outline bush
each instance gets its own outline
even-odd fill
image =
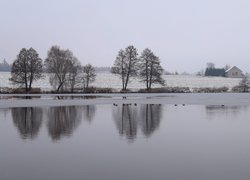
[[[5,87],[1,87],[0,89],[0,93],[4,94],[8,94],[13,92],[13,89],[11,88]]]
[[[95,93],[96,92],[96,88],[94,87],[87,87],[89,88],[84,88],[83,92],[86,93]]]
[[[240,85],[236,86],[235,85],[232,89],[232,92],[249,92],[250,87],[249,89],[249,87],[244,87]]]
[[[97,88],[96,91],[96,93],[113,93],[113,89],[111,88]]]
[[[120,89],[120,93],[128,93],[133,92],[129,89],[125,89],[127,90],[122,89],[121,91]]]
[[[26,93],[26,89],[24,88],[15,88],[17,89],[12,89],[12,91],[11,93],[21,94],[19,93],[24,94]],[[41,93],[41,89],[39,88],[32,88],[29,93],[30,94],[37,94]]]
[[[189,88],[187,87],[165,87],[163,88],[153,88],[148,90],[146,89],[141,89],[137,92],[142,93],[189,93],[191,92]]]
[[[89,87],[90,88],[85,88],[83,92],[86,93],[113,93],[113,89],[111,88],[103,88]]]
[[[194,87],[193,92],[198,93],[221,93],[226,92],[230,89],[228,87],[224,87],[214,88],[210,88],[206,87],[208,88],[195,88]]]

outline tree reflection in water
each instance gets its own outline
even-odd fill
[[[248,111],[248,106],[233,106],[217,105],[207,105],[209,106],[205,106],[206,113],[209,119],[217,118],[218,117],[227,115],[231,117],[236,117],[237,115],[241,110]]]
[[[82,106],[83,111],[84,119],[90,123],[93,119],[95,114],[96,108],[94,105],[84,105],[86,106]]]
[[[143,134],[147,137],[149,137],[159,126],[162,115],[162,106],[159,104],[143,104],[138,107],[137,105],[128,104],[124,104],[122,105],[118,105],[113,108],[113,117],[116,125],[119,131],[120,136],[121,135],[126,135],[127,139],[132,140],[136,138],[138,126],[141,127]]]
[[[123,105],[119,105],[113,109],[113,116],[120,135],[125,135],[128,139],[132,140],[135,139],[137,132],[137,107],[135,106],[130,105],[126,104],[121,104]]]
[[[159,126],[162,114],[162,108],[161,104],[142,104],[140,110],[140,124],[143,132],[145,136],[150,136]]]
[[[65,106],[63,107],[53,107],[49,108],[48,113],[48,123],[47,123],[49,134],[53,140],[59,140],[63,137],[66,136],[70,136],[76,128],[80,123],[82,119],[81,107],[71,106]]]
[[[22,138],[27,139],[34,139],[37,135],[41,125],[42,119],[42,114],[43,116],[42,109],[40,108],[24,107],[26,108],[13,108],[11,109],[13,121],[16,127],[17,127]]]

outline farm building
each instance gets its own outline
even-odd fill
[[[234,66],[225,71],[225,76],[231,78],[243,78],[244,76],[242,72],[238,67]]]
[[[223,68],[207,68],[205,71],[205,76],[218,76],[225,77],[225,69]]]

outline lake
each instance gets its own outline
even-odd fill
[[[118,104],[94,104],[86,105],[53,107],[52,106],[0,108],[0,179],[23,180],[29,179],[54,180],[82,179],[91,180],[103,179],[112,180],[160,180],[164,179],[181,180],[250,180],[250,174],[250,105],[237,105],[184,104],[167,104],[123,103],[122,99]]]
[[[235,86],[238,85],[241,79],[240,78],[236,78],[214,77],[204,77],[192,75],[163,75],[163,77],[166,81],[166,86],[171,87],[180,87],[199,88],[209,87],[211,88],[216,87],[214,88],[223,87],[227,87],[230,89]],[[118,76],[116,76],[110,73],[97,73],[96,81],[90,85],[92,86],[104,88],[109,87],[107,88],[121,89],[121,81]],[[33,87],[38,87],[44,90],[51,90],[52,88],[50,84],[49,83],[49,77],[45,75],[45,78],[41,80],[34,82]],[[12,87],[12,86],[9,81],[10,76],[10,72],[0,72],[0,87]],[[133,78],[128,85],[128,88],[132,89],[136,89],[145,88],[145,86],[139,79]],[[156,85],[152,86],[155,87],[160,87],[162,86]]]

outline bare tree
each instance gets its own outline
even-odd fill
[[[67,81],[66,83],[71,93],[72,92],[73,92],[76,87],[80,87],[81,83],[81,74],[82,68],[81,64],[78,60],[78,59],[74,57],[71,62],[72,63],[70,67],[69,73],[67,77]]]
[[[121,49],[120,51],[119,51],[113,66],[111,69],[111,73],[120,75],[120,77],[122,81],[122,88],[124,91],[125,87],[125,80],[126,76],[125,65],[125,57],[126,59],[125,51]]]
[[[214,69],[215,68],[215,64],[211,62],[208,62],[207,65],[207,69]]]
[[[73,67],[73,63],[76,58],[74,57],[72,52],[71,51],[67,49],[67,50],[60,49],[60,47],[56,46],[52,46],[50,50],[48,52],[48,56],[45,61],[45,68],[48,73],[50,73],[50,83],[55,87],[57,92],[61,91],[61,93],[64,89],[64,86],[66,86],[66,83],[68,79],[69,75],[72,71]]]
[[[91,64],[88,64],[84,66],[83,67],[82,73],[83,72],[82,78],[84,86],[84,88],[88,88],[90,83],[94,82],[96,77],[95,69],[94,68]]]
[[[146,83],[146,87],[149,91],[150,88],[151,90],[152,84],[159,84],[164,85],[165,83],[164,78],[163,80],[162,75],[164,71],[161,65],[160,66],[160,61],[158,57],[154,55],[154,54],[150,49],[146,48],[142,53],[140,59],[140,69],[139,74],[142,81]]]
[[[122,90],[126,90],[127,88],[128,83],[130,79],[130,77],[136,76],[137,75],[137,71],[138,55],[137,50],[133,45],[129,46],[124,50],[120,50],[117,56],[111,71],[113,74],[117,74],[121,77],[122,81]]]
[[[12,83],[16,85],[20,85],[22,88],[24,85],[26,93],[30,92],[30,91],[32,88],[32,83],[37,80],[43,77],[42,72],[42,60],[43,59],[39,58],[39,54],[32,48],[28,49],[23,48],[18,55],[16,60],[14,62],[11,69],[11,78],[8,80],[12,81]]]
[[[250,87],[250,81],[248,76],[246,74],[242,79],[239,84],[240,91],[243,92],[248,92],[248,91]]]
[[[204,76],[205,72],[204,74],[204,69],[202,69],[195,74],[198,76]]]
[[[232,67],[228,64],[226,64],[224,68],[225,70],[226,71]]]

